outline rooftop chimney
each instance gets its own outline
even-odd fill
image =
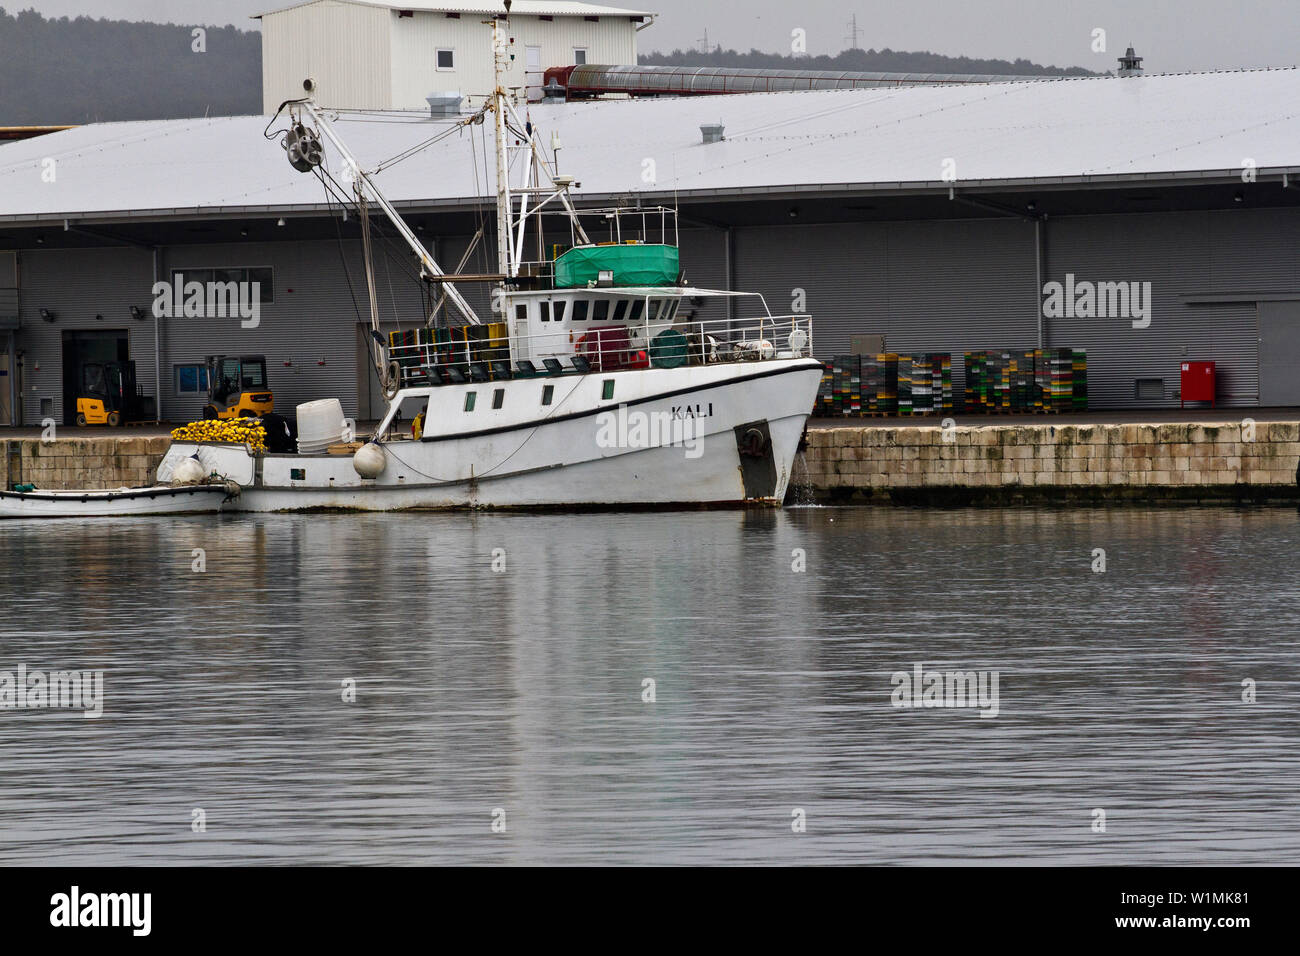
[[[453,91],[433,92],[425,98],[430,107],[431,118],[445,118],[459,115],[461,111],[462,96],[459,92]]]
[[[1119,77],[1138,76],[1144,74],[1141,65],[1143,58],[1135,55],[1134,47],[1130,46],[1126,49],[1126,54],[1118,59],[1120,66],[1118,73]]]
[[[705,124],[700,127],[703,137],[703,144],[709,144],[719,142],[725,139],[724,132],[724,126],[720,123],[716,124]]]

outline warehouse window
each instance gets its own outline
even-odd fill
[[[174,366],[175,391],[179,394],[206,394],[208,390],[208,371],[205,365],[194,364],[192,365],[178,365]]]
[[[436,50],[436,69],[442,71],[454,70],[454,50],[447,48],[440,48]]]
[[[254,267],[246,268],[223,267],[219,268],[195,268],[173,269],[171,275],[174,286],[178,281],[187,285],[192,282],[200,282],[206,288],[208,283],[258,283],[259,302],[263,304],[274,302],[274,292],[273,271],[271,267]]]
[[[573,61],[575,65],[585,65],[587,62],[588,48],[574,48],[573,53]]]

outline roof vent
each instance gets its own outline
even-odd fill
[[[1135,55],[1134,47],[1129,46],[1126,51],[1125,55],[1118,59],[1120,66],[1118,76],[1122,77],[1143,75],[1143,70],[1141,66],[1143,58]]]
[[[462,97],[459,92],[453,91],[433,92],[425,98],[430,107],[430,114],[432,118],[443,118],[460,115],[461,110]]]
[[[703,137],[703,144],[709,144],[719,142],[725,139],[724,132],[724,126],[720,123],[716,124],[705,124],[700,127]]]

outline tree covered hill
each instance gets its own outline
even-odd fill
[[[947,56],[923,51],[909,51],[848,49],[836,55],[802,56],[786,55],[753,50],[743,53],[718,47],[709,52],[675,50],[670,53],[647,52],[638,57],[640,63],[650,65],[701,67],[769,68],[871,72],[1025,75],[1044,76],[1084,76],[1101,75],[1080,67],[1061,68],[1036,64],[1024,59],[1014,61]]]
[[[203,52],[195,52],[194,27],[78,17],[46,19],[33,9],[11,14],[0,8],[0,126],[81,124],[98,121],[178,118],[198,116],[255,114],[261,111],[261,33],[229,27],[204,27]]]

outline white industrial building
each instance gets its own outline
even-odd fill
[[[580,205],[680,203],[682,266],[694,286],[761,291],[776,312],[789,310],[798,290],[813,318],[817,356],[848,352],[854,335],[885,335],[890,350],[952,352],[956,389],[964,349],[1066,347],[1088,350],[1088,398],[1093,407],[1178,407],[1180,362],[1217,361],[1220,406],[1300,405],[1300,118],[1300,69],[985,84],[533,104],[527,112],[548,146],[560,134],[559,169],[580,179],[573,192]],[[316,178],[292,170],[265,116],[98,124],[0,145],[0,365],[16,421],[68,420],[77,358],[101,353],[134,359],[140,383],[169,420],[189,421],[203,405],[190,373],[205,354],[265,354],[279,407],[339,395],[349,415],[372,418],[379,406],[366,350],[368,321],[356,215],[345,217]],[[447,269],[454,269],[495,199],[495,175],[484,165],[486,124],[459,131],[377,174],[379,185]],[[152,316],[152,285],[172,272],[254,270],[266,278],[260,325]],[[422,112],[343,115],[335,125],[368,170],[427,141],[451,123]],[[1150,283],[1150,322],[1138,327],[1126,316],[1045,315],[1043,286],[1071,280]],[[381,244],[376,267],[381,320],[387,328],[423,326],[429,308],[405,247]],[[463,271],[492,272],[488,241]],[[476,310],[489,311],[485,286],[463,286]],[[725,305],[701,299],[698,319],[720,318]],[[721,123],[726,138],[706,143],[700,126]],[[42,181],[53,160],[58,181]]]
[[[263,109],[269,115],[285,100],[302,96],[304,78],[315,80],[318,101],[340,109],[424,109],[430,93],[457,92],[472,106],[493,89],[493,54],[487,21],[506,14],[505,3],[427,0],[309,0],[289,7],[260,14],[263,49]],[[551,67],[587,63],[633,64],[637,62],[637,32],[654,22],[652,13],[564,0],[516,0],[511,7],[509,20],[514,60],[506,85],[529,89],[529,99],[540,99],[544,71]]]

